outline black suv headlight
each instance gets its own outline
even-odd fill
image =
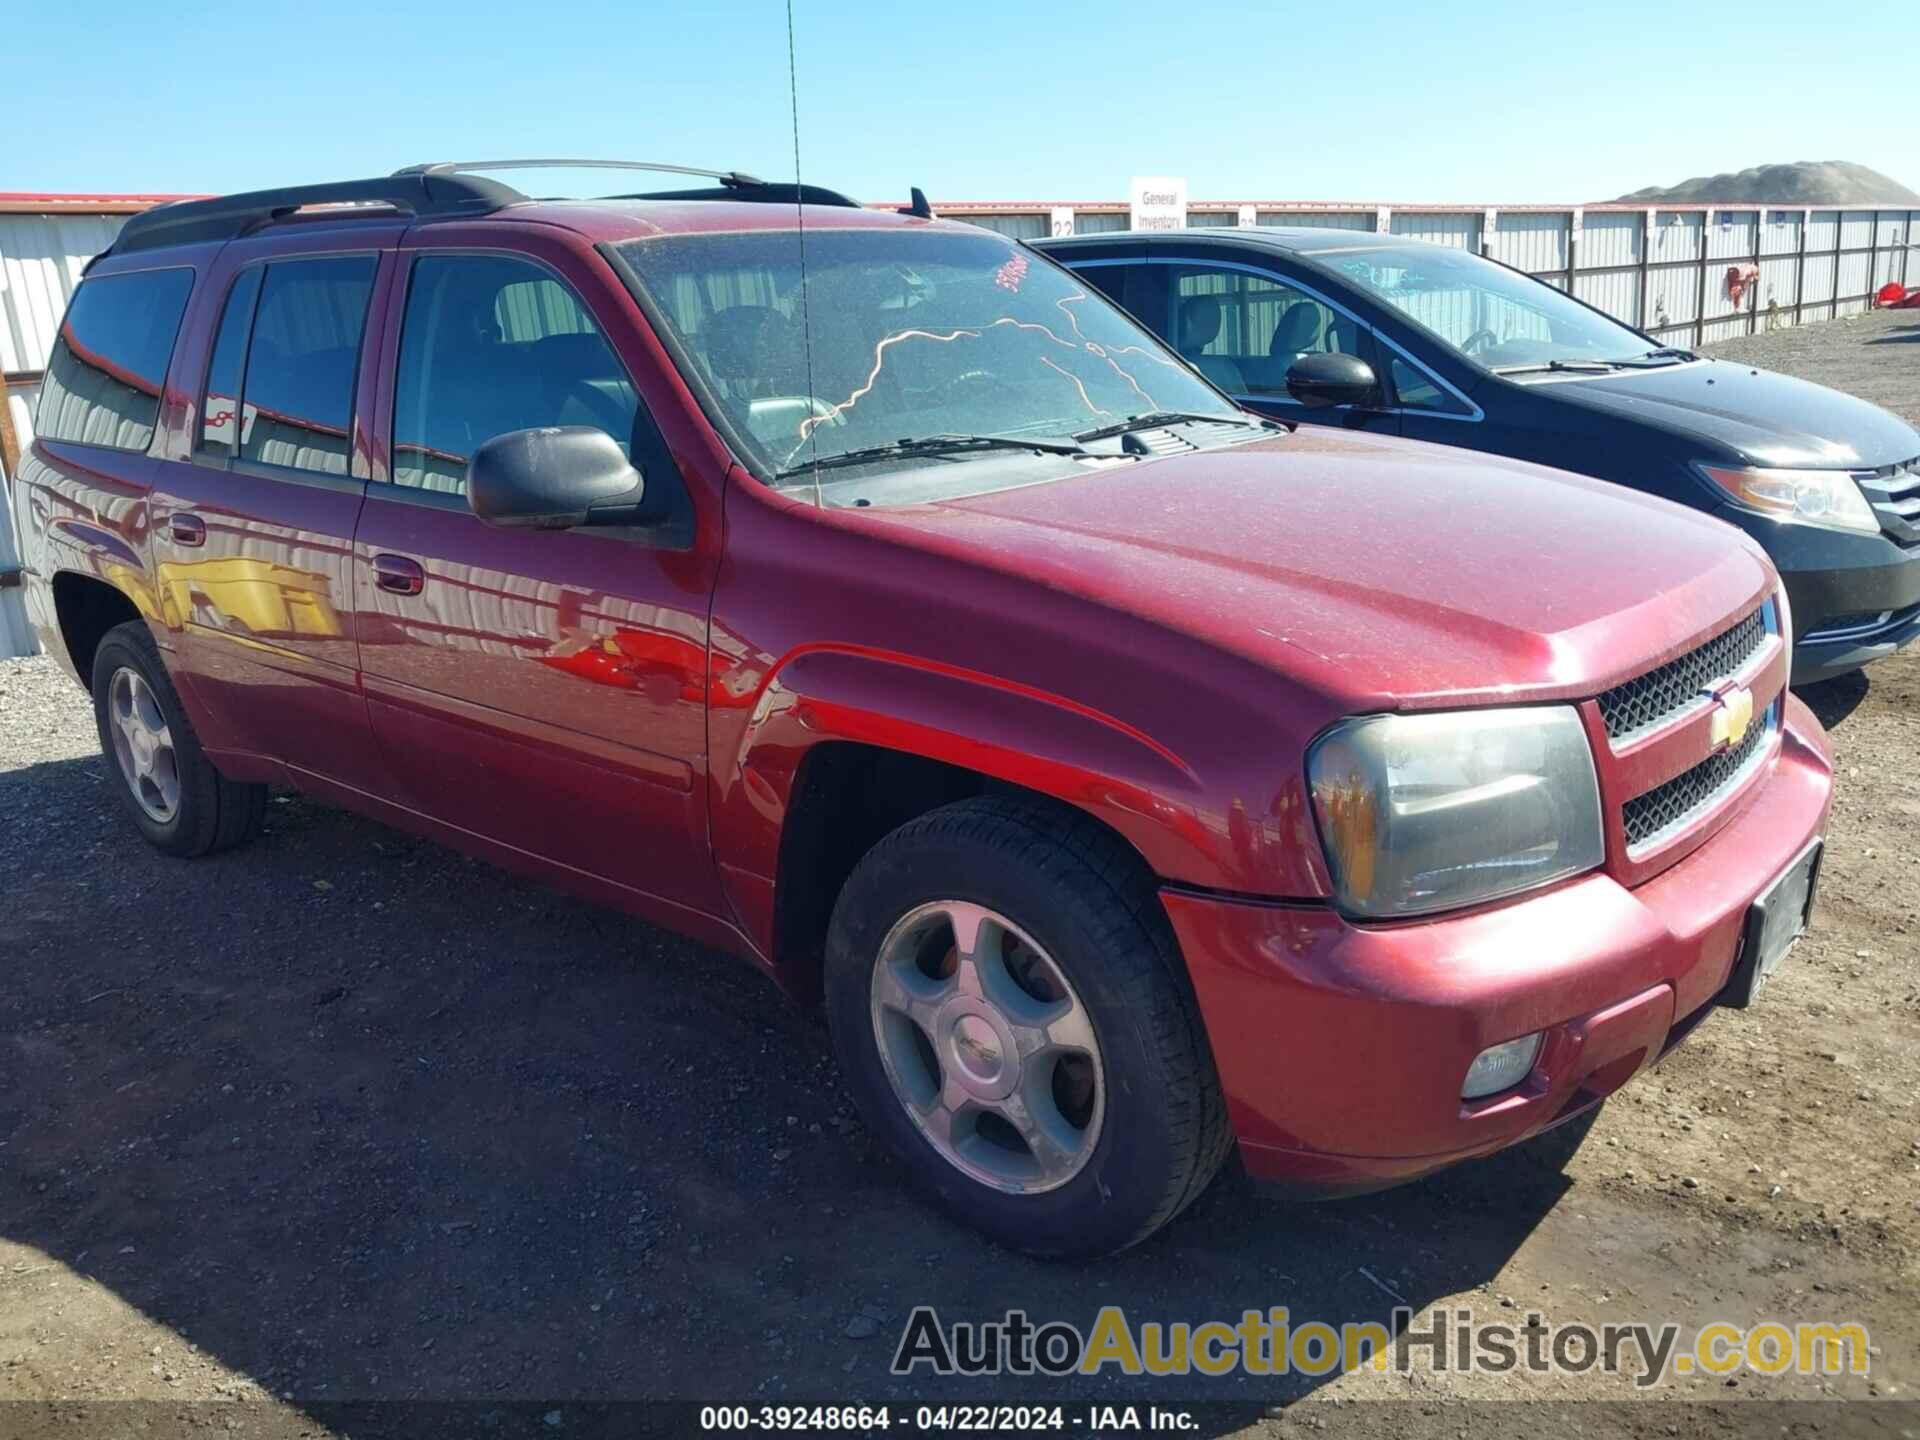
[[[1713,485],[1740,506],[1788,522],[1872,534],[1880,533],[1881,524],[1854,477],[1847,471],[1727,467],[1703,464],[1696,467]]]

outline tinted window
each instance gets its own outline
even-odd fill
[[[1176,348],[1213,382],[1230,393],[1286,397],[1286,370],[1302,355],[1320,352],[1363,354],[1359,327],[1323,304],[1275,277],[1220,267],[1194,265],[1177,268],[1171,297],[1170,336]]]
[[[1077,269],[1073,272],[1081,279],[1098,290],[1115,304],[1124,307],[1126,298],[1126,285],[1129,272],[1137,267],[1116,264],[1104,265],[1096,264],[1083,269]]]
[[[222,458],[232,455],[239,429],[241,383],[248,336],[263,271],[256,266],[241,272],[230,289],[210,364],[202,409],[198,448],[204,453]]]
[[[1402,408],[1448,414],[1466,414],[1471,412],[1456,397],[1446,391],[1428,374],[1396,356],[1390,359],[1389,370],[1397,402]]]
[[[478,444],[507,431],[544,426],[583,425],[601,428],[628,449],[636,419],[637,395],[617,357],[573,292],[533,264],[502,257],[428,256],[414,263],[404,320],[395,395],[392,480],[398,484],[451,492],[464,491],[467,461]]]
[[[72,299],[48,364],[35,423],[36,432],[48,438],[144,452],[153,438],[162,383],[194,277],[191,269],[173,269],[98,277],[83,282]]]
[[[549,276],[512,281],[502,286],[495,298],[494,313],[501,340],[514,343],[534,341],[558,334],[597,334],[597,328],[580,302],[562,283]]]
[[[375,272],[375,258],[358,256],[282,262],[269,265],[261,289],[246,363],[240,458],[255,462],[337,474],[347,473],[354,384],[361,336]]]

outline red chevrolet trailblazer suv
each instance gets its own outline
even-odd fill
[[[280,783],[539,876],[749,958],[796,996],[823,999],[838,1057],[867,1121],[948,1207],[1006,1244],[1049,1255],[1112,1251],[1151,1234],[1203,1190],[1234,1143],[1252,1174],[1319,1195],[1375,1188],[1509,1145],[1588,1111],[1680,1040],[1716,1004],[1745,1005],[1805,924],[1832,782],[1824,733],[1786,688],[1792,627],[1775,572],[1754,542],[1693,510],[1535,466],[1375,433],[1289,428],[1238,409],[1140,326],[1049,260],[979,228],[728,173],[702,189],[557,203],[447,164],[370,180],[175,204],[132,218],[72,297],[15,494],[31,617],[90,691],[132,821],[165,852],[197,856],[248,839]]]

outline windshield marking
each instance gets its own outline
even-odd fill
[[[854,408],[860,399],[872,391],[886,363],[885,351],[894,344],[911,338],[923,338],[947,344],[960,338],[980,338],[983,330],[963,328],[944,334],[921,330],[896,332],[882,339],[875,347],[874,362],[864,382],[843,401],[830,406],[826,414],[808,417],[802,420],[798,432],[798,441],[805,442],[818,426],[835,419]],[[1078,344],[1061,336],[1047,326],[1005,315],[993,321],[985,329],[1007,326],[1040,332],[1055,343],[1077,352],[1083,350],[1104,361],[1151,406],[1155,403],[1128,371],[1117,363],[1104,348],[1085,338]],[[1118,413],[1093,402],[1082,380],[1041,355],[1040,361],[1069,380],[1090,412],[1097,415],[1114,415]],[[1131,346],[1121,353],[1150,354],[1143,347]],[[786,457],[791,460],[798,446]],[[1073,298],[1085,300],[1084,294]]]
[[[1060,366],[1047,356],[1038,357],[1041,363],[1065,377],[1077,390],[1081,399],[1092,414],[1115,416],[1115,412],[1095,404],[1086,389],[1084,382]]]
[[[958,329],[945,335],[922,330],[896,332],[881,339],[875,346],[874,363],[863,384],[856,388],[843,402],[830,406],[827,414],[804,418],[799,428],[799,439],[805,441],[819,425],[836,418],[855,407],[860,399],[872,391],[885,364],[885,351],[896,343],[914,338],[923,338],[945,344],[962,337],[979,338],[979,330]]]
[[[1089,342],[1086,348],[1107,363],[1134,392],[1139,395],[1150,411],[1156,411],[1162,408],[1140,384],[1130,371],[1121,366],[1104,348]]]

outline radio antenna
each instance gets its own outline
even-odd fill
[[[805,222],[804,218],[805,192],[801,174],[801,154],[798,112],[793,6],[792,0],[786,0],[791,118],[793,137],[797,232],[800,276],[799,280],[808,404],[808,415],[805,421],[806,439],[811,451],[813,493],[817,508],[824,509],[818,461],[817,424],[813,423],[813,408],[816,403],[811,338],[810,309],[806,262]]]

